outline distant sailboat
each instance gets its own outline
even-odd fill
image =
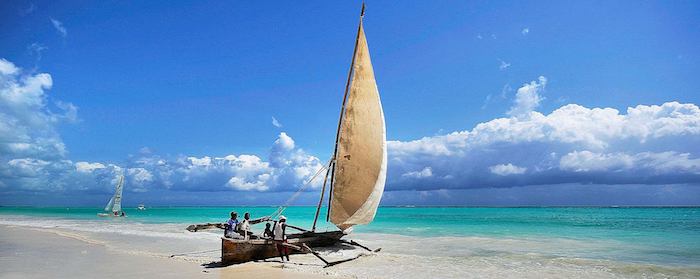
[[[98,216],[103,217],[126,217],[122,209],[121,205],[124,180],[124,175],[122,174],[117,184],[114,194],[104,209],[104,211],[111,213],[99,213]]]
[[[144,204],[139,204],[137,208],[137,209],[142,211],[145,210],[146,210],[146,208]]]
[[[327,167],[324,181],[312,228],[308,230],[288,225],[287,226],[302,232],[287,235],[287,241],[284,245],[289,247],[293,253],[312,253],[323,260],[328,265],[333,265],[320,257],[311,247],[329,246],[338,243],[344,243],[369,249],[353,241],[340,239],[350,232],[353,225],[368,224],[374,219],[384,188],[386,178],[387,162],[386,129],[383,111],[371,61],[362,21],[364,10],[363,3],[350,70],[345,88],[333,155]],[[267,239],[251,239],[243,240],[222,238],[222,262],[226,264],[259,260],[278,256],[274,241]],[[336,225],[340,230],[316,232],[316,225],[323,202],[327,181],[330,181],[327,220]],[[223,224],[191,225],[188,230],[196,231],[203,228],[222,227]],[[280,215],[285,207],[281,207],[271,216]]]

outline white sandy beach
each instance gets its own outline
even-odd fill
[[[20,227],[0,225],[0,278],[161,278],[287,278],[291,279],[300,278],[310,279],[319,278],[340,278],[335,276],[326,276],[310,273],[303,273],[293,269],[284,268],[282,264],[273,262],[265,263],[252,263],[221,268],[203,268],[201,261],[195,261],[162,255],[152,255],[128,253],[111,249],[104,243],[72,233]]]

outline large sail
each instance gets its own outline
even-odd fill
[[[347,94],[338,137],[330,206],[330,221],[343,230],[357,224],[367,224],[373,220],[383,192],[385,183],[387,163],[386,132],[384,117],[379,94],[371,62],[362,22],[359,26],[352,70],[351,85]]]
[[[113,196],[114,202],[114,204],[112,208],[112,212],[120,212],[121,210],[122,188],[123,190],[124,175],[121,175],[120,179],[117,186],[114,197]]]

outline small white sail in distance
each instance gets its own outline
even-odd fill
[[[112,197],[105,208],[105,211],[112,212],[120,212],[121,210],[121,203],[123,187],[124,180],[124,176],[123,173],[120,177],[119,181],[117,184],[114,195]]]

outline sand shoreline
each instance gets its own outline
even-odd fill
[[[132,254],[112,249],[100,241],[66,232],[15,226],[0,225],[0,278],[153,278],[157,277],[178,278],[284,278],[295,279],[340,278],[335,276],[309,273],[283,267],[282,263],[268,262],[257,262],[218,268],[206,268],[202,262],[192,261],[160,255]]]
[[[451,236],[424,238],[393,234],[354,234],[351,238],[369,247],[382,249],[381,253],[370,253],[351,247],[327,247],[318,251],[328,260],[340,260],[362,255],[358,259],[328,268],[312,255],[293,255],[290,263],[282,264],[273,259],[266,262],[255,262],[219,268],[208,267],[204,264],[218,261],[220,256],[220,231],[190,233],[183,229],[184,225],[179,223],[147,224],[122,220],[95,220],[41,219],[19,216],[0,218],[0,278],[161,278],[303,278],[307,279],[328,278],[390,278],[394,279],[427,278],[592,278],[700,278],[700,266],[692,262],[685,264],[653,263],[623,259],[631,253],[638,256],[652,257],[657,250],[649,250],[649,246],[637,245],[608,239],[584,240],[561,238],[522,238],[467,236],[459,237]],[[622,258],[618,260],[606,258],[606,255]]]

